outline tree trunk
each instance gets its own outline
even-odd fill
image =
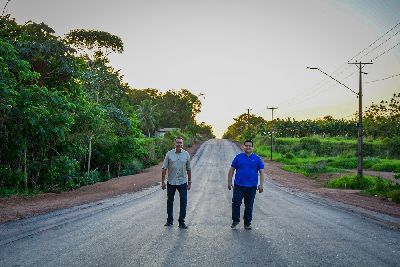
[[[90,169],[91,157],[92,147],[91,149],[93,135],[92,135],[90,136],[89,137],[89,147],[88,162],[87,172],[89,175]]]
[[[25,147],[24,152],[24,188],[26,192],[28,189],[28,182],[27,165],[27,147]]]

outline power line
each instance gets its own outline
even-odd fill
[[[363,55],[363,56],[359,58],[359,60],[363,58],[369,54],[374,51],[381,46],[386,43],[395,36],[400,33],[400,30],[398,31],[393,35],[387,39],[383,42],[379,44],[379,45],[375,47],[367,53]]]
[[[400,45],[400,42],[398,43],[390,48],[390,49],[385,50],[384,52],[372,59],[373,60],[375,60],[382,56],[391,50],[399,45]]]
[[[295,94],[287,100],[280,103],[280,106],[298,105],[303,103],[321,94],[324,90],[328,90],[336,86],[336,85],[326,78],[324,78],[310,89],[305,92],[299,94]],[[362,58],[371,53],[386,43],[399,33],[400,33],[400,30],[395,33],[378,44],[379,41],[399,26],[400,22],[399,22],[383,34],[362,50],[355,54],[350,60],[350,61],[361,55],[361,59]],[[352,72],[343,78],[339,78],[352,67],[346,62],[334,70],[330,75],[334,75],[341,80],[344,81],[352,76],[358,72],[356,71]],[[374,58],[374,60],[382,56],[389,51],[395,47],[400,44],[399,42],[398,44],[391,48],[383,52]],[[371,46],[372,48],[371,50],[367,51]],[[373,45],[377,44],[374,48]],[[325,87],[330,86],[327,88]]]
[[[381,81],[385,80],[398,76],[400,76],[400,72],[399,74],[392,75],[388,77],[376,80],[368,81],[364,83],[368,84],[366,83],[372,83]]]
[[[399,22],[385,33],[382,35],[368,46],[368,47],[365,48],[350,59],[349,61],[351,61],[360,54],[376,43],[378,41],[390,32],[398,26],[400,25],[400,22]]]

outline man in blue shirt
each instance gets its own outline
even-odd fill
[[[232,162],[231,167],[228,173],[228,188],[230,191],[233,187],[232,208],[232,223],[231,228],[235,230],[238,226],[240,221],[240,208],[243,198],[245,207],[243,219],[244,221],[244,229],[251,230],[252,213],[255,195],[258,187],[259,194],[263,192],[264,174],[264,166],[263,162],[259,156],[253,153],[253,142],[247,139],[244,143],[244,152],[236,155]],[[234,187],[232,183],[232,178],[235,171],[236,171],[234,182]],[[258,185],[258,176],[260,176],[260,182]]]

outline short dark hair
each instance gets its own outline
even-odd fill
[[[247,140],[245,140],[243,144],[247,143],[251,143],[253,148],[253,145],[254,147],[253,141],[249,139]]]

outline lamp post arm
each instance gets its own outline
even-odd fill
[[[358,93],[357,93],[353,90],[341,82],[325,72],[318,68],[314,67],[306,67],[309,69],[314,70],[318,70],[324,74],[337,82],[342,85],[355,94],[358,95]]]

